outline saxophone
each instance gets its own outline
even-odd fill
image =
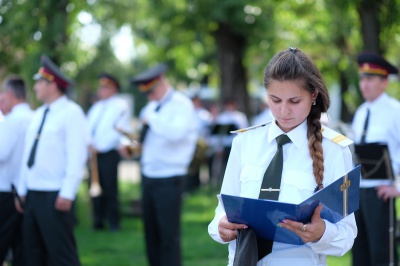
[[[131,144],[127,146],[128,152],[131,157],[136,158],[140,157],[141,151],[141,144],[137,141],[138,137],[135,134],[127,132],[121,129],[116,126],[114,126],[114,129],[121,134],[127,138],[131,141]]]

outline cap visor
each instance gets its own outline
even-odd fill
[[[35,80],[44,79],[44,78],[41,74],[37,73],[33,76],[34,81]]]

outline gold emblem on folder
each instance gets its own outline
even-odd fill
[[[351,183],[350,179],[349,181],[348,179],[346,182],[341,185],[340,189],[343,193],[343,191],[348,189],[350,187]]]

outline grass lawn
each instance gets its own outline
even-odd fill
[[[140,188],[138,184],[127,182],[120,182],[120,197],[122,210],[122,228],[119,232],[113,233],[107,230],[95,232],[91,230],[91,207],[88,195],[85,181],[81,186],[77,201],[77,214],[79,222],[75,231],[81,262],[84,266],[110,265],[123,266],[143,266],[147,265],[144,244],[143,224],[140,218],[129,215],[132,199],[139,199],[140,195]],[[202,188],[198,192],[185,196],[184,201],[182,220],[182,251],[183,265],[200,266],[216,266],[227,265],[227,245],[223,245],[216,242],[209,237],[207,230],[208,223],[212,220],[217,202],[216,195],[218,191],[207,188]],[[342,257],[338,258],[329,256],[328,261],[329,266],[350,266],[351,255],[349,253]]]

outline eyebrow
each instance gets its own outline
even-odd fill
[[[304,98],[301,96],[294,96],[296,97],[292,97],[287,100],[293,100],[300,99]],[[282,99],[280,98],[279,97],[272,94],[270,94],[270,96],[278,99]]]

